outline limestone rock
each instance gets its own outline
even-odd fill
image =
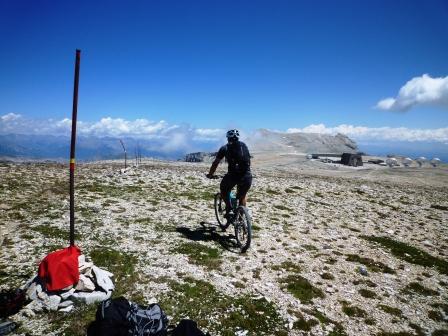
[[[110,298],[112,291],[107,292],[107,293],[100,291],[96,291],[92,292],[78,292],[74,293],[69,297],[72,299],[76,301],[83,302],[87,304],[91,304],[96,302],[100,302]]]
[[[89,278],[82,274],[80,274],[79,280],[75,288],[78,291],[86,291],[91,292],[95,290],[95,284]]]
[[[107,292],[112,292],[110,291],[114,290],[114,285],[111,279],[109,278],[114,275],[113,274],[107,271],[101,269],[96,266],[92,266],[92,270],[95,276],[98,287],[99,286]]]

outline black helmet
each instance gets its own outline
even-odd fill
[[[227,130],[226,136],[228,140],[238,140],[240,135],[239,136],[239,131],[235,129],[233,129],[228,131]]]

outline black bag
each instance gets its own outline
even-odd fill
[[[87,335],[92,336],[167,336],[167,331],[168,320],[166,315],[158,304],[152,304],[147,307],[141,306],[135,303],[130,302],[123,297],[113,299],[109,299],[98,305],[95,321],[89,325]]]
[[[172,332],[172,336],[210,336],[210,334],[209,333],[205,334],[197,327],[197,323],[194,321],[186,319],[184,319],[180,321],[180,322]]]
[[[163,336],[167,335],[167,331],[168,319],[166,315],[158,304],[152,304],[147,307],[142,306],[135,303],[131,303],[130,312],[128,319],[130,322],[132,329],[132,335],[139,336]]]
[[[234,173],[243,174],[250,170],[250,155],[249,151],[247,147],[243,142],[238,141],[231,144],[227,144],[227,149],[226,158],[229,164],[229,172]]]
[[[96,320],[89,325],[87,332],[87,336],[126,336],[130,335],[131,325],[128,319],[130,311],[130,302],[123,297],[106,300],[99,304],[96,313]]]

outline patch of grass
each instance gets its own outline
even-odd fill
[[[180,245],[174,249],[174,252],[184,254],[189,257],[189,261],[195,264],[199,265],[204,266],[211,269],[219,269],[222,262],[220,252],[218,249],[206,246],[205,245],[193,242],[185,242]]]
[[[30,227],[32,230],[40,233],[46,237],[51,238],[55,238],[68,239],[69,237],[69,231],[60,229],[60,228],[48,225],[40,225],[36,226]],[[77,234],[77,235],[79,239],[79,234]]]
[[[359,292],[359,294],[364,297],[367,298],[376,298],[376,293],[370,290],[366,289],[361,289],[357,291]]]
[[[135,223],[147,225],[145,224],[149,224],[153,222],[153,219],[149,217],[141,217],[143,218],[139,218],[135,219]]]
[[[234,298],[217,291],[213,285],[204,281],[191,278],[185,278],[183,283],[172,282],[170,286],[172,290],[164,295],[160,301],[161,305],[168,314],[173,317],[172,323],[176,323],[182,318],[188,317],[196,321],[200,328],[207,328],[212,333],[219,333],[226,336],[234,335],[236,330],[248,330],[250,335],[287,335],[287,331],[284,327],[285,322],[278,313],[275,306],[263,298],[254,298],[246,295]]]
[[[252,225],[252,231],[260,231],[261,229],[261,227],[257,225],[253,224]]]
[[[267,194],[274,195],[279,195],[282,193],[276,190],[271,189],[267,189],[266,192]]]
[[[337,261],[338,260],[334,258],[330,258],[324,261],[326,264],[332,265],[336,263]]]
[[[396,272],[388,266],[378,261],[376,261],[370,258],[364,257],[362,257],[356,254],[348,254],[346,260],[352,262],[356,262],[365,265],[370,271],[375,272],[379,272],[393,274]]]
[[[97,305],[94,304],[88,305],[83,304],[75,306],[75,308],[70,314],[58,312],[48,312],[48,318],[50,323],[47,329],[48,333],[52,331],[62,335],[69,336],[85,336],[87,328],[90,323],[95,320],[95,316]]]
[[[375,319],[371,318],[367,318],[363,321],[368,325],[375,325],[376,323]]]
[[[364,310],[356,306],[352,305],[345,301],[342,301],[342,310],[347,316],[352,317],[360,317],[364,318],[367,317],[367,312]]]
[[[261,271],[261,268],[256,268],[255,270],[254,268],[253,274],[253,278],[256,279],[261,279],[260,275]]]
[[[296,329],[304,331],[309,331],[316,325],[320,323],[317,320],[313,319],[306,320],[304,317],[302,317],[300,318],[294,322],[293,327],[293,329]]]
[[[434,310],[430,310],[428,313],[428,317],[433,320],[437,322],[442,322],[444,319],[442,313],[439,311]]]
[[[315,317],[322,324],[332,324],[334,325],[332,331],[331,331],[326,335],[333,336],[347,336],[347,334],[344,329],[342,325],[340,323],[329,318],[326,315],[314,308],[315,309],[303,309],[304,312]]]
[[[374,288],[378,286],[375,283],[368,279],[356,279],[358,280],[354,280],[352,283],[355,285],[363,284],[369,287]]]
[[[272,266],[272,269],[276,271],[283,270],[294,273],[300,273],[301,271],[301,267],[298,265],[290,261],[285,261],[281,263],[282,264]]]
[[[444,211],[448,211],[448,206],[440,205],[436,204],[432,204],[430,207],[434,209],[442,210]]]
[[[283,205],[274,205],[274,209],[275,208],[279,210],[292,211],[292,209],[290,209],[290,208]]]
[[[436,308],[442,309],[441,310],[445,313],[443,314],[448,315],[448,304],[446,303],[435,303],[431,304],[431,307]]]
[[[236,287],[234,288],[245,288],[246,286],[243,282],[237,281],[231,283]]]
[[[301,301],[301,303],[307,304],[312,303],[314,298],[324,298],[325,296],[322,290],[314,286],[305,278],[299,275],[295,274],[294,275],[290,275],[280,280],[280,281],[288,291]]]
[[[113,280],[116,287],[113,293],[114,297],[123,296],[130,300],[134,300],[138,302],[143,302],[142,294],[136,290],[136,285],[139,281],[139,275],[135,270],[135,266],[138,262],[137,257],[129,253],[108,248],[101,247],[93,250],[89,254],[95,265],[108,271],[114,274]]]
[[[376,335],[381,336],[415,336],[414,334],[406,331],[398,332],[389,332],[383,331]]]
[[[202,190],[192,189],[194,190],[185,191],[179,194],[178,196],[185,197],[189,200],[193,201],[200,200],[205,200],[209,199],[213,200],[214,198],[215,192],[213,191]]]
[[[332,280],[336,278],[330,273],[326,272],[322,273],[321,276],[322,278],[328,280]]]
[[[78,186],[80,192],[85,191],[96,194],[99,194],[103,196],[112,197],[124,197],[122,196],[134,193],[139,193],[143,191],[143,187],[136,185],[125,185],[107,184],[101,183],[98,181],[93,181],[92,183],[86,184],[82,184]]]
[[[438,329],[434,331],[433,331],[431,335],[432,336],[447,336],[448,334],[448,329]]]
[[[409,327],[413,329],[414,329],[415,332],[417,336],[426,336],[426,334],[421,327],[413,323],[409,323]]]
[[[389,249],[393,255],[400,259],[404,260],[411,263],[427,267],[436,267],[442,274],[448,275],[448,262],[442,259],[433,256],[424,251],[412,246],[402,242],[396,241],[392,239],[387,237],[367,236],[360,236],[369,241],[378,243],[385,248]]]
[[[385,312],[389,314],[397,317],[401,317],[402,316],[402,312],[399,308],[395,308],[387,305],[381,304],[379,304],[378,307]]]
[[[314,246],[309,244],[306,244],[304,245],[301,246],[306,250],[311,251],[317,251],[318,249],[318,248]]]
[[[291,188],[286,188],[285,191],[287,193],[295,193],[295,190]]]
[[[347,334],[343,328],[342,325],[338,324],[333,328],[333,330],[328,333],[328,336],[347,336]]]
[[[417,294],[425,296],[434,296],[439,295],[438,291],[433,290],[426,287],[425,287],[419,283],[415,282],[412,282],[406,286],[403,291],[408,294],[416,293]]]

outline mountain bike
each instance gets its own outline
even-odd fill
[[[243,254],[250,247],[252,232],[252,221],[247,207],[239,205],[235,194],[232,190],[228,195],[232,208],[227,219],[225,216],[225,202],[222,198],[220,192],[217,192],[214,197],[214,208],[217,221],[222,230],[226,230],[231,225],[233,225],[237,244]],[[219,176],[215,176],[212,178],[219,178]]]

